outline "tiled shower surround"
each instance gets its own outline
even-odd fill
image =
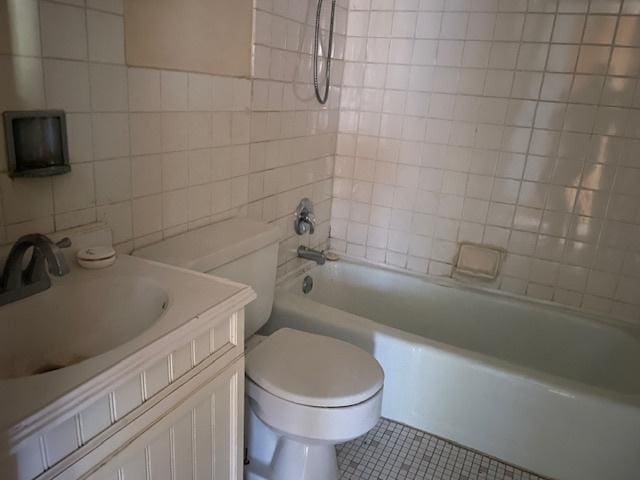
[[[458,241],[468,241],[498,246],[507,252],[500,279],[492,287],[639,322],[640,318],[640,136],[640,2],[633,0],[350,0],[331,224],[332,247],[349,255],[431,275],[450,275]]]
[[[469,241],[499,246],[507,252],[499,281],[488,286],[636,321],[640,320],[640,197],[640,90],[636,86],[640,71],[640,0],[355,0],[338,2],[332,88],[328,107],[318,106],[310,85],[315,0],[255,0],[254,77],[246,79],[127,67],[124,59],[123,0],[10,0],[0,12],[0,24],[18,22],[0,37],[0,109],[67,109],[73,173],[52,179],[9,180],[0,132],[0,244],[8,244],[27,231],[49,232],[100,220],[109,222],[121,252],[238,213],[281,225],[280,275],[298,265],[294,247],[311,239],[294,236],[290,215],[299,199],[309,195],[316,203],[320,224],[311,244],[325,245],[330,229],[334,250],[421,273],[450,275],[458,241]]]
[[[293,229],[293,213],[300,199],[307,196],[314,200],[319,227],[312,240],[313,245],[323,244],[328,240],[334,163],[339,113],[339,87],[334,90],[325,106],[321,107],[315,98],[312,83],[313,26],[315,22],[315,0],[256,0],[254,36],[254,73],[251,122],[251,161],[264,171],[250,177],[248,215],[270,221],[278,218],[282,231],[286,232],[285,239],[280,245],[280,274],[299,265],[295,250],[300,243],[308,244],[310,238],[296,236]],[[342,81],[342,52],[344,48],[347,13],[346,5],[340,0],[336,8],[335,60],[332,64],[332,85],[340,85]],[[322,10],[325,17],[329,12],[328,7]],[[323,18],[322,25],[328,25],[327,19]],[[326,31],[323,37],[326,46]]]
[[[256,36],[254,40],[255,78],[246,79],[125,66],[123,0],[9,0],[0,9],[0,37],[0,110],[64,109],[67,113],[72,173],[45,179],[10,179],[7,174],[4,140],[0,132],[0,244],[10,243],[24,233],[36,231],[46,233],[100,220],[108,222],[121,252],[233,215],[246,215],[281,224],[282,240],[279,263],[282,272],[295,265],[295,247],[299,241],[293,232],[291,213],[304,195],[315,200],[319,227],[311,243],[318,246],[328,241],[333,166],[338,120],[338,95],[327,108],[319,108],[310,91],[310,25],[305,30],[306,2],[274,2],[260,2],[256,9]],[[346,27],[346,6],[338,10],[341,45]],[[291,83],[296,73],[305,82],[294,89]],[[340,62],[336,62],[334,80],[340,84]]]

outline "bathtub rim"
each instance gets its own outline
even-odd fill
[[[399,338],[413,346],[428,346],[443,356],[461,358],[476,363],[480,369],[492,371],[503,377],[532,383],[545,388],[559,395],[573,397],[577,395],[585,396],[596,401],[613,402],[623,407],[640,408],[640,393],[623,393],[519,365],[484,354],[458,347],[394,327],[379,323],[373,320],[314,300],[302,294],[291,291],[290,287],[300,280],[303,275],[315,269],[317,265],[313,264],[298,270],[298,274],[278,283],[276,298],[281,297],[292,299],[295,307],[297,301],[311,302],[320,311],[337,313],[351,320],[349,326],[355,326],[360,330],[376,330],[387,336]],[[494,294],[491,290],[468,288],[464,289],[476,293]],[[559,311],[567,313],[563,306],[556,306],[551,302],[543,302],[545,308],[549,303]],[[442,284],[438,282],[430,282],[442,286],[452,288],[456,287],[454,279],[454,284]],[[586,320],[598,323],[597,320],[586,318],[578,309],[577,313]],[[347,261],[347,262],[371,267],[369,263]],[[507,295],[507,299],[519,301],[519,296]],[[539,307],[541,302],[534,298],[530,303]],[[336,315],[327,315],[331,319],[336,318]],[[422,279],[421,275],[410,275]],[[576,313],[574,308],[568,313]],[[394,272],[405,274],[402,270]],[[616,328],[609,323],[607,326]],[[332,319],[327,321],[333,323]]]
[[[473,293],[524,303],[535,307],[539,307],[559,313],[578,316],[588,321],[614,328],[640,341],[640,323],[635,323],[621,318],[608,316],[600,313],[546,300],[530,297],[520,294],[488,287],[486,282],[469,280],[468,282],[458,277],[454,278],[450,277],[432,275],[411,271],[385,264],[343,254],[336,252],[340,260],[328,262],[324,265],[318,265],[309,261],[294,269],[277,279],[276,284],[277,289],[285,288],[291,285],[302,275],[317,268],[327,267],[335,263],[345,263],[385,270],[393,273],[397,273],[418,279],[438,286],[457,289]]]

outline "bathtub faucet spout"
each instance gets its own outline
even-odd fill
[[[303,245],[300,245],[297,250],[298,257],[309,260],[315,261],[318,265],[322,265],[326,262],[326,257],[324,251],[320,251],[313,249],[307,247]]]

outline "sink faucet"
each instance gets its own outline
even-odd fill
[[[0,278],[0,306],[19,300],[48,289],[51,284],[50,278],[47,272],[47,267],[50,274],[60,277],[68,273],[69,269],[61,249],[69,247],[71,243],[70,239],[66,237],[56,243],[52,242],[47,236],[40,234],[28,234],[19,238],[11,249]],[[24,268],[24,258],[31,247],[33,251],[29,263]]]
[[[297,250],[298,257],[309,260],[315,261],[319,265],[323,265],[326,260],[326,256],[324,251],[314,250],[316,249],[309,248],[303,245],[300,245]]]

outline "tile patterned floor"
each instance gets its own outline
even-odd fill
[[[544,478],[503,463],[495,459],[457,445],[416,429],[384,419],[382,419],[375,428],[366,435],[354,441],[338,446],[338,462],[341,475],[339,480],[545,480]]]

